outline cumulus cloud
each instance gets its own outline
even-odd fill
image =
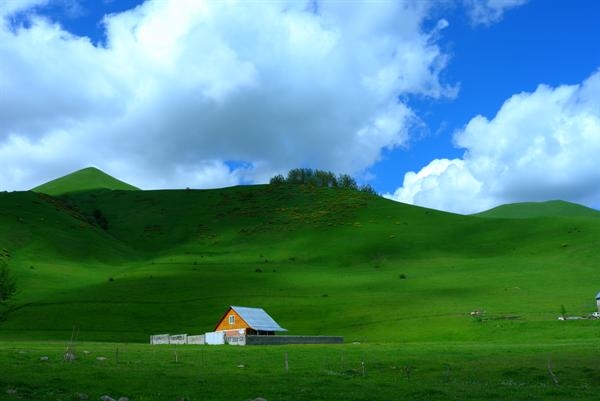
[[[489,120],[482,116],[475,117],[461,130],[456,133],[454,139],[457,146],[466,149],[463,158],[455,160],[435,160],[416,173],[410,172],[405,175],[403,185],[388,197],[405,202],[461,213],[474,213],[503,203],[560,199],[599,206],[600,202],[600,172],[597,161],[600,150],[600,70],[580,84],[555,87],[540,85],[534,92],[516,94],[506,101],[493,119]]]
[[[501,20],[505,12],[513,8],[523,5],[530,0],[464,0],[464,4],[467,10],[469,18],[474,25],[484,25],[488,26]]]
[[[482,183],[473,177],[463,159],[435,159],[418,172],[409,172],[405,174],[403,185],[393,194],[386,194],[386,197],[405,203],[415,204],[440,210],[459,212],[467,212],[472,210],[474,201],[480,194]],[[479,199],[478,203],[486,202],[486,199]]]
[[[430,1],[357,3],[280,1],[247,3],[233,3],[190,0],[147,2],[129,11],[104,17],[106,40],[97,46],[87,38],[72,35],[59,25],[35,13],[36,7],[44,1],[24,0],[13,6],[0,8],[0,134],[0,189],[27,189],[55,176],[92,164],[142,188],[219,186],[266,181],[270,175],[295,167],[306,166],[350,173],[360,172],[377,162],[383,149],[405,146],[410,140],[410,128],[420,121],[411,108],[399,99],[410,94],[435,98],[455,95],[455,88],[443,84],[438,77],[448,61],[434,41],[448,22],[441,20],[431,32],[423,31],[422,23],[429,13]],[[13,13],[28,11],[26,24],[15,23]]]

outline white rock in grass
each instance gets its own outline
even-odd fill
[[[40,356],[40,361],[48,361],[49,359],[49,357],[47,356],[42,356],[41,358]]]
[[[103,401],[116,401],[113,398],[107,395],[104,395],[100,397],[100,400]]]

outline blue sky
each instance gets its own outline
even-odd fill
[[[141,188],[203,188],[266,182],[270,176],[300,166],[350,173],[391,199],[461,213],[472,213],[507,202],[564,199],[600,208],[600,171],[594,162],[600,148],[600,4],[595,1],[498,0],[329,2],[249,2],[153,1],[8,0],[0,6],[0,106],[0,190],[22,190],[91,164]]]
[[[431,159],[443,157],[449,158],[460,157],[464,151],[453,146],[452,133],[478,114],[492,119],[504,102],[514,94],[534,91],[539,84],[555,86],[580,83],[600,67],[600,31],[600,3],[586,0],[566,1],[538,1],[529,2],[506,13],[501,21],[490,26],[482,25],[473,26],[466,17],[457,13],[444,33],[441,43],[453,57],[444,74],[447,81],[460,83],[460,92],[455,99],[435,102],[425,101],[417,106],[428,127],[429,135],[421,141],[415,141],[407,151],[396,152],[375,167],[377,186],[393,192],[393,179],[397,172],[415,170],[427,164]]]

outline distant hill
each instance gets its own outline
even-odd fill
[[[583,316],[597,310],[595,297],[600,285],[596,279],[600,256],[600,220],[596,211],[564,202],[511,206],[519,211],[508,215],[551,215],[540,219],[497,219],[453,214],[400,203],[358,191],[302,185],[258,185],[206,190],[115,191],[89,189],[95,177],[108,177],[109,183],[94,186],[114,188],[117,181],[92,168],[62,178],[69,186],[40,189],[63,193],[58,197],[39,192],[0,192],[0,249],[17,281],[18,291],[8,309],[0,304],[0,340],[60,340],[71,338],[75,326],[86,341],[148,342],[148,334],[167,333],[199,334],[211,330],[229,305],[263,307],[292,334],[341,335],[349,342],[382,342],[507,341],[524,344],[530,341],[597,340],[597,321],[566,323],[557,320],[561,305],[574,316]],[[472,311],[486,312],[479,320],[469,316]]]
[[[94,167],[90,167],[79,170],[36,187],[31,191],[52,195],[61,195],[67,193],[89,190],[103,189],[116,190],[140,190],[138,188],[119,180]]]
[[[600,217],[600,211],[577,204],[559,200],[541,202],[527,202],[502,205],[474,215],[474,216],[497,218],[512,218],[516,219],[521,218],[550,217]]]

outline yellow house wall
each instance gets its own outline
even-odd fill
[[[249,328],[248,324],[231,308],[219,323],[215,329],[215,331],[219,331],[239,329],[244,329]],[[234,324],[229,324],[229,316],[234,315]]]

